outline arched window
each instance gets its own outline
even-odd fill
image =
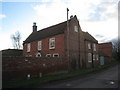
[[[37,53],[36,56],[37,57],[41,57],[41,53]]]

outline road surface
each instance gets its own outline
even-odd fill
[[[119,84],[118,86],[118,65],[115,66],[101,71],[99,71],[89,74],[82,76],[78,76],[73,78],[62,80],[52,82],[44,84],[43,85],[37,84],[31,87],[36,88],[118,88]]]

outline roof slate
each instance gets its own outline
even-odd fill
[[[91,35],[87,32],[83,32],[82,30],[84,36],[84,40],[90,41],[93,42],[98,43],[98,41]]]
[[[45,28],[41,30],[34,32],[32,32],[24,42],[24,43],[28,43],[36,40],[40,40],[45,38],[48,37],[60,34],[64,33],[64,31],[67,25],[67,21],[60,23],[56,25],[48,27],[49,28]]]

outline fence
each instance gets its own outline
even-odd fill
[[[64,71],[68,71],[68,60],[65,58],[45,58],[29,57],[2,57],[2,76],[3,80],[10,80],[20,78],[26,78],[27,76],[30,77],[38,77],[42,75],[42,76],[47,75],[53,73],[61,72]]]

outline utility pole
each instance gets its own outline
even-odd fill
[[[67,7],[67,56],[69,63],[69,71],[71,68],[71,63],[70,58],[69,45],[69,26],[68,15],[69,9]]]

